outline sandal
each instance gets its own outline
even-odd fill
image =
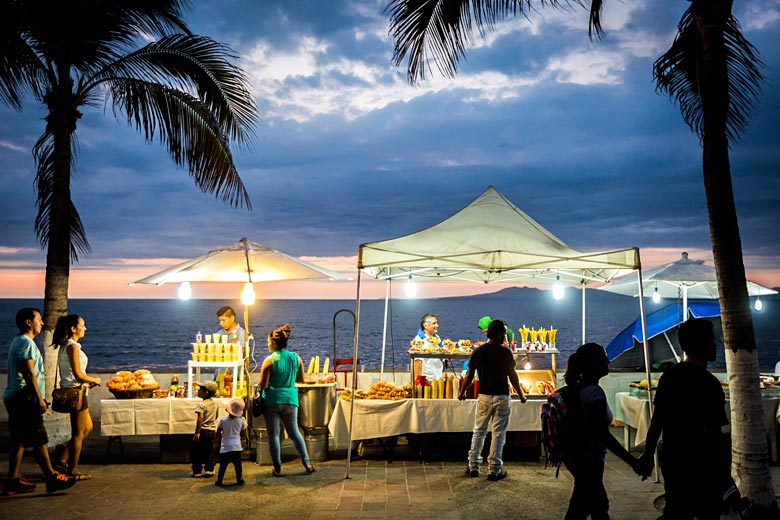
[[[275,477],[281,477],[283,476],[281,467],[277,467],[275,466],[272,470],[272,471],[271,475]]]
[[[68,473],[68,469],[66,464],[61,462],[52,462],[52,467],[56,472],[66,474]]]
[[[304,465],[305,470],[307,474],[311,474],[311,473],[315,472],[315,467],[311,464],[306,464],[308,465]]]
[[[65,473],[67,477],[73,478],[79,481],[89,480],[93,478],[94,477],[90,474],[83,473],[79,473],[75,472],[77,473]]]

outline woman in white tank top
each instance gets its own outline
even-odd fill
[[[58,320],[53,336],[53,346],[58,349],[58,369],[60,377],[60,386],[67,388],[85,385],[89,388],[103,384],[101,379],[87,375],[86,370],[88,358],[82,349],[79,340],[84,337],[86,330],[84,319],[77,315],[66,315]],[[71,437],[67,444],[67,450],[62,450],[53,461],[55,469],[80,480],[90,479],[91,475],[78,473],[77,468],[84,439],[88,436],[94,427],[88,407],[87,396],[85,392],[81,410],[70,413],[71,431]]]

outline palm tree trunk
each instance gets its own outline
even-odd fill
[[[717,274],[731,402],[732,470],[741,493],[750,499],[756,513],[772,504],[775,500],[769,466],[766,430],[764,426],[755,339],[742,254],[741,242],[732,186],[726,125],[729,97],[723,29],[731,14],[732,0],[692,0],[692,8],[702,39],[702,57],[699,70],[699,83],[704,117],[703,148],[703,173],[715,267]]]
[[[54,170],[52,192],[52,199],[48,224],[46,273],[45,280],[44,315],[45,327],[43,331],[41,344],[44,351],[46,382],[46,392],[49,397],[55,384],[57,351],[51,348],[53,331],[59,318],[67,314],[68,301],[69,274],[71,251],[71,194],[70,187],[72,156],[72,137],[76,128],[76,121],[81,116],[75,108],[74,97],[70,89],[72,83],[66,78],[60,92],[54,92],[47,95],[46,100],[49,110],[47,118],[47,129],[53,136],[54,148],[52,160]]]

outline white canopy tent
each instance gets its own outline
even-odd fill
[[[568,246],[499,193],[494,187],[489,186],[483,193],[461,210],[440,223],[412,234],[384,241],[362,244],[358,251],[358,270],[353,361],[357,361],[360,314],[360,297],[361,275],[364,271],[376,278],[389,281],[393,279],[427,281],[468,281],[488,283],[535,284],[551,284],[559,281],[563,284],[581,286],[583,298],[583,343],[585,339],[585,285],[592,282],[606,282],[617,276],[636,271],[638,275],[638,287],[642,291],[639,250],[635,248],[591,253],[576,251]],[[383,341],[382,354],[382,367],[383,371],[385,345]],[[640,315],[644,315],[640,298]],[[353,387],[357,379],[353,372]],[[350,449],[347,474],[351,455]],[[352,428],[350,416],[350,436]]]

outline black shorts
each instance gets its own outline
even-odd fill
[[[26,386],[18,391],[10,398],[3,400],[8,414],[8,422],[11,441],[26,447],[35,447],[48,444],[48,436],[44,424],[43,415],[40,411],[36,395],[32,388]]]

